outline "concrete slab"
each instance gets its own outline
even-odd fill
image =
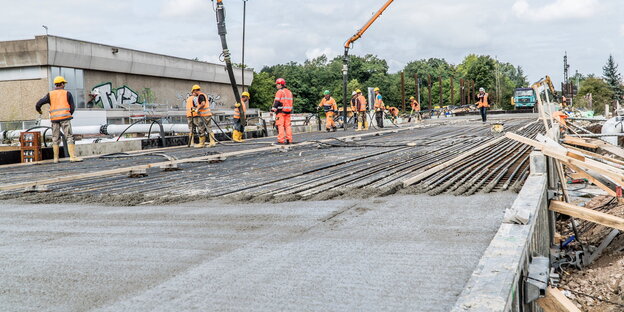
[[[273,204],[231,204],[212,202],[196,202],[178,206],[112,207],[88,205],[21,205],[0,201],[0,307],[0,311],[217,311],[346,311],[448,311],[452,307],[500,224],[504,210],[510,206],[517,194],[497,193],[469,197],[406,195],[363,200],[351,200]]]

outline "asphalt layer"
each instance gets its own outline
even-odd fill
[[[90,204],[36,205],[19,203],[15,200],[0,203],[0,311],[370,311],[448,311],[453,305],[500,224],[504,209],[510,206],[517,194],[502,192],[474,195],[468,200],[455,196],[399,195],[367,199],[245,204],[204,201],[175,205],[119,207]]]

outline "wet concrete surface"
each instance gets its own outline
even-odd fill
[[[36,205],[0,200],[0,311],[376,311],[448,311],[453,305],[500,224],[504,209],[510,206],[517,194],[504,192],[466,197],[413,195],[396,195],[380,198],[252,204],[205,201],[173,205],[120,207],[89,204]]]

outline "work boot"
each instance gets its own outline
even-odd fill
[[[68,150],[70,157],[70,162],[79,162],[84,161],[80,158],[76,157],[75,150],[75,144],[68,144]]]
[[[59,145],[57,144],[53,144],[53,161],[54,163],[58,163],[59,161],[59,152],[60,154]]]
[[[354,131],[361,131],[362,129],[362,122],[358,122],[358,126],[356,130]]]
[[[332,132],[336,132],[337,131],[337,127],[335,126],[333,127],[332,128]]]
[[[199,139],[199,143],[194,145],[195,148],[203,148],[205,146],[205,142],[206,140],[205,136],[201,136]]]
[[[239,130],[234,130],[233,132],[233,136],[232,138],[234,142],[243,142],[242,137],[242,132],[238,131]]]
[[[365,121],[364,124],[364,130],[368,130],[369,129],[369,125],[368,121]]]
[[[189,133],[188,140],[188,147],[192,146],[193,145],[194,137],[193,133]]]
[[[214,135],[215,134],[211,132],[209,135],[209,143],[208,147],[215,147],[217,143],[216,144],[216,140]]]

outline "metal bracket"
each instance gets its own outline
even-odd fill
[[[550,265],[548,257],[534,257],[529,265],[528,271],[528,275],[526,279],[524,284],[525,292],[525,303],[531,303],[537,299],[545,296],[548,283],[550,276]]]
[[[50,191],[48,185],[41,185],[37,184],[25,188],[24,191],[25,193],[34,192],[46,192]]]
[[[135,178],[144,177],[148,176],[147,171],[147,169],[133,169],[135,170],[130,170],[128,173],[128,177],[131,178]]]
[[[547,192],[547,199],[550,200],[555,198],[561,194],[556,190],[548,189]]]

